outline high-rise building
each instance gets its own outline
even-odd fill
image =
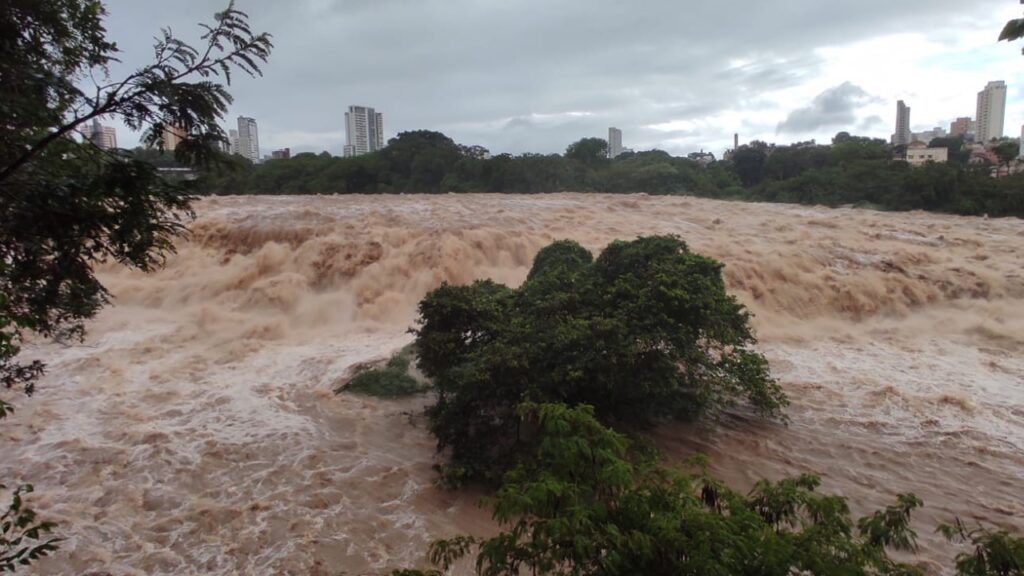
[[[252,118],[240,116],[237,121],[238,127],[239,154],[244,157],[255,163],[259,162],[260,158],[257,122]]]
[[[380,150],[384,147],[382,114],[377,112],[372,108],[361,106],[350,106],[345,115],[347,145],[344,148],[344,156],[349,157],[361,155]]]
[[[982,91],[978,93],[976,118],[977,124],[976,141],[985,143],[994,138],[1001,138],[1004,133],[1004,122],[1007,86],[1004,81],[990,81]]]
[[[181,128],[172,124],[169,124],[164,127],[161,137],[163,144],[164,151],[174,151],[180,143],[186,136],[185,131]]]
[[[608,132],[608,147],[607,152],[608,158],[615,158],[623,152],[622,139],[622,134],[621,130],[614,127],[609,127]]]
[[[271,159],[290,159],[291,155],[290,148],[285,148],[278,150],[272,151],[271,155]]]
[[[1024,159],[1024,125],[1022,125],[1020,141],[1019,142],[1019,154],[1018,159]]]
[[[85,135],[93,144],[102,149],[113,149],[117,147],[116,131],[114,127],[99,124],[98,119],[94,119],[90,128]]]
[[[895,131],[892,137],[892,144],[898,146],[903,145],[907,145],[911,142],[912,136],[910,129],[910,109],[901,99],[897,103],[897,114]]]
[[[229,129],[229,144],[228,153],[233,155],[240,154],[240,149],[239,134],[238,130],[234,129]]]
[[[968,135],[966,134],[972,131],[972,119],[969,117],[960,117],[953,121],[950,126],[949,136],[954,138]]]

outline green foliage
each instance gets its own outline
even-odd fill
[[[466,286],[441,285],[419,304],[421,328],[416,332],[420,367],[433,381],[438,394],[437,403],[429,409],[431,427],[442,449],[452,449],[450,469],[457,476],[496,479],[533,447],[531,426],[516,414],[515,407],[525,400],[593,405],[600,421],[627,429],[645,428],[664,418],[690,418],[729,407],[743,399],[765,416],[779,416],[787,400],[770,374],[765,358],[750,347],[756,342],[748,326],[749,313],[725,291],[720,262],[690,252],[683,241],[663,235],[609,244],[597,260],[576,242],[558,241],[539,252],[527,280],[517,291],[485,280]]]
[[[413,347],[407,346],[389,359],[385,365],[367,368],[359,372],[347,383],[338,390],[359,394],[391,399],[420,394],[430,389],[420,382],[410,372],[411,363],[415,353]]]
[[[257,75],[272,46],[268,35],[251,33],[246,16],[229,4],[212,25],[202,25],[202,49],[196,49],[166,30],[155,44],[155,61],[119,81],[110,81],[106,65],[117,58],[118,48],[105,37],[103,3],[93,0],[14,0],[0,11],[0,300],[0,384],[5,389],[20,387],[29,395],[43,370],[42,362],[23,364],[15,360],[27,331],[47,337],[76,338],[84,334],[84,323],[107,302],[108,294],[92,272],[97,264],[111,260],[146,272],[160,266],[191,215],[192,191],[186,183],[162,179],[153,163],[120,151],[102,150],[88,140],[76,140],[88,122],[114,116],[134,130],[147,130],[143,140],[161,150],[163,129],[173,125],[186,135],[175,151],[174,161],[185,166],[208,166],[221,160],[218,147],[225,139],[218,122],[232,99],[217,77],[228,83],[233,69]],[[34,512],[21,507],[20,494],[32,490],[26,486],[15,490],[12,504],[3,517],[0,539],[0,570],[12,570],[54,550],[57,539],[42,539],[52,524],[36,521]],[[12,404],[0,399],[0,419],[11,413]]]
[[[61,539],[46,535],[52,532],[55,525],[49,522],[39,521],[35,512],[25,506],[21,495],[33,492],[33,486],[26,484],[15,488],[11,495],[11,502],[0,517],[0,572],[12,572],[50,554],[57,549],[57,544]],[[5,491],[7,487],[0,484],[0,491]]]
[[[231,171],[204,174],[199,189],[208,194],[324,194],[414,192],[481,192],[540,193],[566,191],[623,193],[680,194],[759,201],[833,205],[853,204],[881,209],[904,210],[920,209],[965,214],[988,214],[992,216],[1024,216],[1024,174],[997,179],[967,163],[971,155],[962,138],[934,139],[932,145],[949,149],[949,164],[913,170],[899,159],[901,151],[880,140],[838,133],[829,146],[804,141],[784,147],[757,141],[736,150],[729,160],[702,164],[657,150],[625,153],[611,160],[604,157],[605,141],[588,137],[570,145],[565,154],[502,154],[489,158],[485,148],[461,146],[438,132],[418,131],[401,133],[382,151],[353,158],[336,158],[326,155],[300,154],[293,158],[255,166],[242,162]],[[1006,142],[1000,154],[1005,167],[1016,157],[1012,142]]]
[[[485,576],[529,574],[587,575],[789,575],[793,574],[838,575],[919,574],[915,568],[889,559],[887,549],[913,544],[914,534],[909,527],[909,511],[921,503],[912,496],[900,496],[900,504],[880,514],[886,521],[876,523],[877,514],[855,524],[871,528],[853,531],[854,522],[842,497],[817,494],[818,478],[807,475],[774,483],[762,481],[747,497],[728,488],[699,468],[693,474],[664,468],[651,456],[638,455],[625,437],[599,424],[592,407],[524,403],[517,409],[521,418],[534,426],[537,448],[535,458],[523,462],[508,473],[493,503],[493,514],[504,530],[487,540],[463,537],[435,542],[431,548],[430,561],[443,571],[476,549],[476,573]]]
[[[80,337],[84,322],[107,302],[107,293],[92,274],[95,263],[111,260],[146,271],[158,267],[191,216],[191,191],[185,183],[164,181],[152,164],[117,151],[102,150],[71,137],[96,118],[116,116],[133,129],[147,128],[146,141],[160,146],[163,128],[175,125],[187,135],[175,151],[176,160],[186,165],[203,165],[218,160],[217,145],[225,139],[218,122],[231,100],[223,85],[213,81],[217,76],[229,81],[232,68],[256,75],[269,54],[269,36],[250,32],[245,15],[229,5],[212,26],[202,25],[204,46],[199,51],[166,31],[155,45],[156,61],[123,79],[86,90],[78,86],[82,78],[106,78],[106,65],[117,56],[117,47],[106,40],[102,22],[106,14],[101,2],[84,0],[47,0],[36,2],[13,2],[0,15],[0,31],[4,55],[0,62],[0,236],[0,381],[8,388],[21,385],[30,394],[33,381],[43,371],[40,364],[24,366],[14,362],[25,329],[47,336]],[[8,404],[1,404],[0,417],[9,411]]]
[[[594,165],[599,164],[607,159],[608,149],[608,144],[605,139],[591,137],[582,139],[569,145],[566,150],[565,155],[566,158],[580,162],[587,165]]]
[[[1020,152],[1019,141],[1015,140],[1009,140],[998,143],[993,150],[999,160],[1004,166],[1008,166],[1014,160],[1018,158]]]
[[[961,553],[956,557],[957,576],[1024,576],[1024,538],[1013,535],[1003,530],[993,530],[981,527],[970,529],[958,518],[951,524],[940,525],[938,531],[953,543],[969,544],[973,550],[968,553]]]
[[[1012,42],[1024,38],[1024,18],[1010,19],[1001,31],[997,41],[1007,41]]]

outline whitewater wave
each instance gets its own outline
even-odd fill
[[[886,504],[896,492],[915,491],[927,501],[920,526],[924,559],[949,565],[950,550],[931,533],[934,522],[957,515],[1024,529],[1019,487],[1024,477],[1024,276],[1024,230],[1019,221],[725,202],[671,197],[557,194],[532,196],[480,195],[214,198],[201,201],[191,235],[162,270],[148,276],[107,264],[98,271],[116,301],[91,324],[88,341],[79,347],[37,343],[25,353],[51,365],[36,397],[17,400],[20,410],[0,427],[0,474],[36,483],[35,505],[56,517],[69,539],[56,557],[39,564],[39,573],[54,574],[99,569],[121,574],[368,573],[421,562],[429,540],[462,532],[489,533],[495,529],[475,494],[446,492],[433,487],[434,446],[418,413],[427,400],[380,401],[329,392],[358,363],[383,357],[408,342],[420,298],[443,282],[462,284],[484,277],[515,286],[524,281],[535,253],[555,239],[573,238],[596,253],[611,240],[656,234],[679,234],[693,249],[723,261],[726,284],[755,314],[754,324],[775,372],[794,401],[788,428],[736,414],[701,426],[671,425],[658,431],[657,441],[672,454],[711,453],[715,472],[743,487],[757,479],[808,471],[823,475],[826,489],[849,497],[858,512]]]

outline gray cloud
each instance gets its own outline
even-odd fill
[[[792,111],[783,122],[779,123],[776,132],[801,134],[813,132],[821,129],[835,127],[848,127],[854,124],[857,119],[856,110],[872,101],[872,97],[860,87],[848,82],[826,90],[814,98],[810,105]]]
[[[257,117],[264,147],[340,152],[343,143],[328,136],[341,131],[344,111],[349,104],[372,105],[383,113],[386,135],[413,129],[440,129],[462,143],[485,145],[494,152],[557,152],[581,136],[604,135],[611,124],[624,130],[625,145],[635,148],[661,147],[677,154],[727,143],[734,131],[769,134],[791,109],[779,109],[773,120],[747,118],[752,112],[775,112],[763,93],[802,86],[819,76],[826,64],[814,49],[901,31],[909,18],[918,30],[945,29],[959,24],[952,15],[986,13],[1006,0],[978,0],[965,9],[962,0],[934,0],[924,13],[919,7],[880,0],[828,3],[811,0],[788,0],[784,3],[743,0],[727,3],[692,3],[658,0],[630,3],[619,0],[520,0],[516,2],[461,0],[238,0],[238,7],[250,14],[255,29],[273,32],[276,47],[262,79],[239,78],[231,89],[237,99],[230,113]],[[160,26],[170,25],[185,37],[226,2],[203,0],[109,0],[109,32],[124,48],[124,70],[141,64],[150,53],[150,39]],[[674,121],[697,121],[701,125],[672,134],[650,127]],[[787,127],[816,125],[812,109],[782,123]],[[723,116],[738,117],[734,125],[718,125],[707,120]],[[559,116],[571,112],[588,112],[587,116]]]
[[[863,119],[858,125],[857,130],[862,133],[867,132],[885,125],[885,122],[883,118],[877,115],[873,115]]]

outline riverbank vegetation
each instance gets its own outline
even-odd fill
[[[338,388],[336,392],[345,392],[388,399],[400,398],[424,393],[429,390],[429,386],[420,381],[414,373],[412,364],[415,357],[415,350],[413,346],[406,346],[386,361],[376,365],[365,365],[356,370],[354,376]]]
[[[972,155],[963,139],[938,139],[931,144],[948,147],[950,162],[914,167],[899,159],[901,151],[881,140],[838,134],[830,144],[800,143],[781,147],[756,141],[733,152],[729,159],[709,162],[674,156],[662,151],[627,152],[613,159],[606,158],[606,141],[588,137],[570,145],[564,154],[491,155],[479,146],[461,146],[443,134],[428,131],[402,132],[378,152],[353,158],[307,153],[254,165],[236,156],[233,169],[202,173],[199,188],[204,194],[311,194],[492,192],[515,193],[581,192],[673,194],[753,201],[784,202],[836,206],[849,204],[889,210],[926,210],[968,215],[1024,216],[1024,173],[992,178],[993,170],[1007,171],[1016,153],[1015,143],[1007,142],[995,165]]]
[[[0,310],[0,393],[16,389],[30,396],[46,365],[41,361],[24,362],[17,356],[27,333],[60,340],[77,340],[84,335],[86,322],[108,303],[109,294],[94,274],[98,263],[110,261],[147,272],[159,268],[191,218],[192,186],[163,178],[153,164],[123,151],[104,149],[87,139],[74,138],[99,118],[116,118],[135,130],[146,130],[142,140],[160,151],[165,128],[182,133],[173,161],[183,166],[206,167],[223,159],[216,153],[225,135],[218,125],[232,99],[226,88],[233,70],[257,76],[272,47],[269,35],[251,31],[246,15],[229,4],[203,30],[198,50],[166,29],[154,44],[154,61],[120,80],[110,78],[108,65],[119,60],[119,49],[106,38],[104,5],[95,0],[55,0],[43,2],[5,3],[0,15],[3,55],[0,59]],[[26,500],[33,485],[0,486],[0,496],[11,501],[0,513],[0,573],[23,568],[54,551],[60,539],[52,536],[53,523],[39,519]],[[13,396],[0,397],[0,420],[15,410]],[[9,485],[21,480],[15,470],[10,478],[2,478]],[[46,422],[31,421],[22,425],[45,426]]]
[[[491,505],[502,532],[487,539],[465,534],[432,543],[428,556],[435,569],[394,571],[391,576],[440,576],[465,557],[481,576],[555,575],[650,576],[723,575],[789,576],[795,574],[823,576],[873,575],[908,576],[925,574],[925,567],[894,559],[892,551],[907,559],[915,551],[917,534],[912,526],[912,513],[924,504],[912,494],[898,494],[887,508],[854,520],[844,497],[818,493],[820,479],[810,474],[774,482],[762,480],[747,494],[739,493],[707,474],[704,461],[698,458],[681,467],[665,467],[650,450],[638,450],[630,439],[599,423],[595,409],[587,405],[537,404],[520,403],[515,413],[535,429],[536,454],[507,473]],[[956,559],[957,576],[1019,576],[1024,573],[1024,540],[1003,531],[978,527],[970,529],[958,520],[939,529],[961,550]]]

